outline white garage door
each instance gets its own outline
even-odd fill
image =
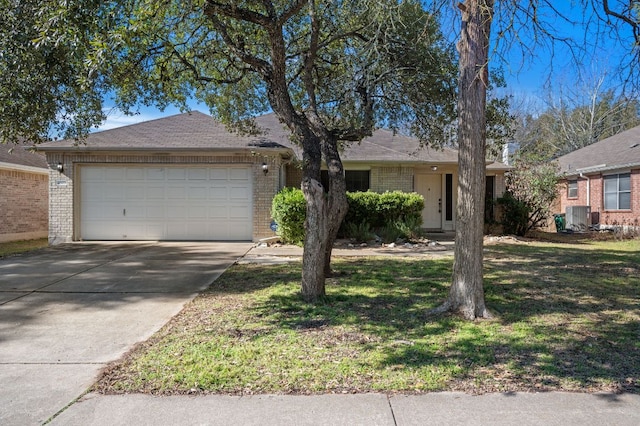
[[[252,184],[250,167],[245,165],[229,166],[184,167],[176,166],[151,167],[141,166],[101,166],[88,165],[80,167],[80,237],[84,240],[252,240]]]

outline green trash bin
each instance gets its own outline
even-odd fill
[[[554,220],[556,228],[556,232],[561,232],[565,230],[565,214],[554,214]]]

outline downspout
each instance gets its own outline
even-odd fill
[[[590,178],[587,176],[583,176],[585,175],[581,172],[579,175],[580,178],[585,179],[586,179],[586,205],[590,207]]]
[[[580,177],[586,179],[586,204],[589,208],[589,212],[592,212],[590,200],[590,177],[582,175],[584,174],[580,172]],[[589,219],[588,217],[588,223],[593,225],[592,221],[592,217],[594,217],[590,215]]]
[[[591,207],[590,200],[590,178],[588,177],[586,177],[587,181],[587,189],[586,187],[587,195],[587,199],[586,197],[587,203],[586,201],[587,206]]]

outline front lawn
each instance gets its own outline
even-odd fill
[[[18,241],[6,242],[0,243],[0,258],[18,254],[38,249],[44,248],[48,246],[48,238],[43,238],[45,239],[41,239]]]
[[[492,321],[466,322],[454,316],[428,317],[424,313],[445,299],[450,281],[452,259],[346,258],[334,260],[337,277],[328,281],[326,302],[314,306],[303,303],[299,297],[300,264],[278,265],[235,265],[158,333],[106,371],[94,389],[105,393],[140,392],[159,394],[208,393],[250,394],[255,393],[401,392],[456,390],[470,392],[564,390],[571,391],[626,391],[640,394],[640,240],[617,242],[581,242],[574,244],[532,243],[498,244],[485,247],[485,288],[487,303],[497,317]]]

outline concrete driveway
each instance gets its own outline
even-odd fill
[[[0,425],[41,424],[82,394],[94,381],[101,368],[120,357],[136,343],[145,340],[162,326],[201,290],[205,289],[225,270],[250,249],[252,243],[76,243],[53,247],[32,253],[0,260]]]

